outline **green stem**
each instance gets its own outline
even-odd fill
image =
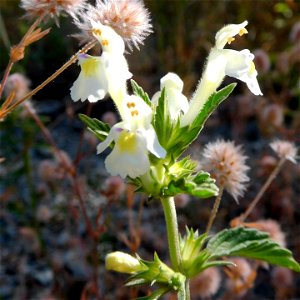
[[[162,198],[161,201],[163,207],[166,224],[168,240],[169,249],[170,257],[173,269],[177,272],[180,271],[181,267],[181,257],[179,241],[179,236],[177,218],[176,210],[173,196],[169,198]]]
[[[190,300],[191,299],[190,294],[190,290],[189,279],[186,279],[185,286],[185,294],[186,300]]]

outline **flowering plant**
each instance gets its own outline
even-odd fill
[[[82,31],[76,37],[87,43],[55,76],[49,78],[48,83],[74,61],[78,61],[81,71],[70,89],[70,95],[73,101],[98,102],[109,96],[115,104],[121,120],[112,126],[95,118],[80,113],[79,118],[100,141],[96,148],[99,155],[109,149],[110,153],[105,158],[105,168],[111,176],[120,176],[133,186],[136,192],[145,193],[149,199],[161,202],[165,217],[171,266],[161,260],[156,252],[150,261],[118,251],[106,254],[106,269],[129,274],[126,286],[155,285],[156,289],[149,295],[140,299],[157,299],[169,292],[175,292],[180,300],[190,300],[190,280],[210,269],[220,266],[225,266],[229,275],[237,263],[229,258],[237,256],[285,267],[300,273],[300,265],[293,257],[291,252],[285,248],[284,237],[272,233],[280,231],[272,221],[246,223],[245,220],[262,195],[256,197],[245,213],[231,222],[231,227],[211,235],[211,229],[219,208],[223,192],[227,191],[237,202],[246,190],[245,183],[249,182],[247,160],[240,146],[221,140],[207,145],[203,151],[204,162],[200,170],[196,161],[183,154],[198,137],[210,116],[235,88],[236,82],[220,88],[225,76],[233,77],[245,83],[253,95],[263,95],[257,80],[258,74],[253,63],[254,55],[247,49],[239,51],[224,48],[238,37],[246,34],[248,22],[227,25],[216,33],[215,43],[208,56],[203,74],[190,100],[183,93],[184,83],[177,74],[169,72],[160,79],[160,89],[151,98],[133,79],[126,59],[127,51],[139,46],[152,31],[149,14],[141,0],[124,1],[110,0],[97,0],[94,7],[84,0],[68,1],[45,0],[41,1],[23,0],[20,5],[27,11],[27,17],[38,18],[18,46],[11,48],[10,61],[0,88],[0,96],[5,84],[7,97],[0,110],[0,117],[4,118],[12,110],[41,88],[31,92],[26,90],[25,95],[17,95],[15,86],[20,78],[10,78],[13,87],[9,87],[8,74],[13,64],[24,57],[24,51],[27,46],[48,34],[49,30],[42,31],[36,27],[43,20],[53,17],[58,24],[58,16],[65,12],[73,17],[75,25]],[[206,229],[203,233],[187,227],[185,234],[180,236],[174,197],[185,194],[204,199],[216,197]],[[286,161],[297,163],[297,148],[291,142],[277,141],[270,145],[281,159],[262,189],[266,189]],[[76,172],[71,162],[57,150],[57,158],[72,179],[83,209],[82,195],[77,187]],[[52,145],[54,144],[32,108],[27,107],[29,113],[41,128]],[[90,235],[96,242],[100,232],[91,230],[91,225],[84,211]],[[85,52],[97,44],[101,49],[98,56],[89,55]],[[130,80],[132,93],[128,91],[127,80]]]
[[[99,120],[80,115],[81,119],[94,134],[102,141],[97,148],[98,154],[111,147],[111,152],[105,160],[106,169],[112,175],[120,175],[135,187],[137,191],[145,193],[149,198],[160,200],[165,214],[171,263],[172,269],[161,261],[155,253],[153,261],[145,261],[138,256],[135,258],[121,252],[115,252],[108,255],[106,259],[107,269],[131,274],[126,286],[145,284],[157,284],[158,288],[149,296],[142,299],[156,299],[170,291],[176,291],[179,299],[190,299],[189,280],[208,268],[224,265],[235,265],[232,261],[221,257],[239,256],[251,258],[286,267],[299,272],[300,266],[292,257],[291,253],[269,238],[268,234],[261,232],[256,229],[240,226],[230,229],[226,229],[210,237],[209,232],[217,212],[223,190],[227,190],[237,200],[243,193],[245,189],[244,183],[250,180],[246,174],[248,168],[245,164],[246,157],[242,155],[240,147],[221,141],[216,145],[208,145],[204,152],[208,168],[215,173],[214,179],[205,171],[196,169],[196,163],[189,157],[182,157],[183,153],[198,136],[208,118],[223,100],[228,97],[235,87],[234,83],[217,90],[226,75],[236,78],[246,83],[253,95],[262,95],[257,79],[257,73],[253,62],[254,56],[248,49],[237,51],[223,48],[234,40],[236,35],[247,34],[246,21],[240,24],[227,25],[216,34],[216,42],[208,57],[205,70],[197,88],[190,101],[182,94],[183,82],[177,74],[168,73],[161,80],[161,90],[150,99],[148,95],[135,81],[131,80],[133,95],[129,95],[125,87],[128,71],[125,63],[119,64],[118,73],[113,64],[106,64],[112,70],[97,75],[101,68],[96,68],[93,76],[98,77],[98,84],[84,97],[91,101],[95,100],[88,98],[105,82],[107,86],[115,86],[107,89],[119,112],[122,120],[111,128]],[[214,208],[205,233],[200,235],[189,228],[184,236],[179,236],[174,198],[177,194],[188,194],[201,198],[217,196]],[[115,33],[106,35],[105,40],[98,38],[103,48],[100,60],[105,58],[106,46],[114,43]],[[123,51],[115,54],[115,61],[124,60]],[[91,84],[81,82],[83,92],[89,91]],[[98,23],[92,30],[98,32]],[[92,64],[94,58],[88,58]],[[81,65],[83,73],[85,67]],[[120,74],[125,74],[121,79]]]

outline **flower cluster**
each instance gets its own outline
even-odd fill
[[[246,33],[246,21],[240,24],[226,26],[217,33],[215,46],[211,51],[203,77],[190,104],[183,94],[183,82],[177,74],[169,73],[162,78],[160,90],[150,99],[140,94],[130,95],[127,90],[126,82],[132,75],[129,70],[124,54],[125,50],[125,42],[130,45],[136,45],[142,42],[143,38],[150,33],[149,14],[141,0],[127,1],[108,0],[104,1],[97,0],[95,8],[89,5],[82,15],[82,19],[75,22],[84,34],[83,39],[93,36],[101,45],[102,51],[100,56],[92,56],[85,54],[80,54],[77,59],[81,68],[81,73],[71,88],[71,96],[74,101],[86,101],[95,102],[104,98],[107,94],[112,98],[121,117],[122,121],[114,125],[104,136],[97,148],[98,155],[109,147],[113,148],[105,161],[106,168],[111,175],[119,175],[124,178],[136,178],[146,174],[151,168],[149,153],[160,159],[166,158],[168,154],[168,136],[159,139],[157,129],[167,132],[173,129],[164,128],[157,122],[165,122],[163,118],[168,118],[172,124],[179,124],[183,127],[193,122],[199,111],[212,93],[214,93],[226,74],[246,82],[250,90],[257,95],[261,94],[256,78],[257,73],[252,61],[254,57],[249,50],[238,51],[223,49],[226,44],[232,42],[237,34],[242,35]],[[249,180],[245,173],[248,168],[244,164],[245,158],[240,152],[240,148],[220,141],[221,152],[225,155],[222,146],[229,147],[229,157],[225,157],[225,173],[217,178],[236,199],[242,194],[245,188],[243,183]],[[166,104],[165,116],[159,121],[153,121],[162,115],[158,111],[160,98],[163,98]],[[163,169],[152,172],[160,175],[162,181],[169,182],[162,177]],[[210,145],[205,153],[207,159],[210,159],[209,150],[213,146]],[[151,177],[150,172],[146,177],[150,186]],[[218,155],[219,151],[214,151],[211,157]]]
[[[71,96],[74,101],[86,101],[94,102],[103,99],[108,93],[113,100],[122,118],[122,122],[117,123],[112,127],[105,140],[97,146],[97,153],[100,154],[114,142],[114,146],[112,152],[107,157],[105,161],[106,168],[111,175],[119,175],[124,178],[128,176],[134,178],[142,175],[148,171],[150,167],[150,163],[148,155],[148,151],[159,158],[164,158],[166,153],[159,143],[154,129],[151,123],[153,114],[152,110],[140,97],[128,94],[126,84],[127,79],[131,78],[132,74],[129,72],[127,62],[124,56],[125,47],[124,38],[124,32],[117,31],[115,26],[108,17],[118,20],[113,14],[127,13],[133,18],[137,18],[137,28],[141,15],[148,16],[146,9],[142,14],[143,4],[139,1],[110,1],[102,2],[98,1],[96,8],[92,8],[87,12],[89,23],[91,27],[88,31],[96,38],[101,45],[102,49],[101,56],[96,57],[81,53],[78,57],[79,64],[81,68],[81,73],[71,88]],[[127,36],[135,45],[138,41],[137,36],[143,36],[150,31],[147,26],[143,35],[138,31]],[[120,15],[119,18],[124,18],[124,15]],[[98,10],[103,8],[100,14]],[[117,5],[121,6],[117,10]]]

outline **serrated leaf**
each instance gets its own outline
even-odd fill
[[[208,118],[215,110],[230,94],[233,90],[237,83],[232,83],[210,96],[197,116],[193,122],[193,123],[187,126],[183,127],[177,129],[177,138],[173,139],[177,142],[173,144],[169,144],[168,151],[173,153],[175,158],[176,157],[180,156],[187,147],[197,138],[203,127],[205,123]]]
[[[293,259],[291,251],[280,246],[272,240],[270,239],[268,234],[254,229],[239,227],[231,229],[226,229],[220,232],[209,241],[206,249],[210,255],[211,259],[223,256],[238,256],[261,260],[276,265],[289,268],[300,273],[300,264]]]
[[[195,128],[196,130],[199,129],[201,130],[205,122],[208,118],[220,104],[222,102],[231,94],[236,85],[236,83],[232,83],[211,95],[204,105],[203,107],[194,121],[190,126],[191,129]]]
[[[166,95],[165,88],[163,88],[160,95],[156,109],[154,117],[153,125],[157,134],[158,138],[159,141],[162,147],[167,151],[168,151],[168,143],[169,143],[172,136],[176,131],[171,121],[167,107],[166,99]]]
[[[188,176],[188,172],[182,174],[178,173],[178,178],[175,178],[170,181],[167,187],[163,188],[161,192],[163,196],[174,196],[178,194],[189,194],[196,197],[203,198],[208,198],[217,195],[219,190],[215,184],[215,180],[211,179],[211,178],[206,176],[208,173],[202,177],[203,181],[199,184],[195,183],[194,176]],[[200,179],[198,176],[198,182]],[[206,178],[206,180],[203,179]]]
[[[107,132],[111,131],[110,130],[110,126],[107,124],[95,118],[91,118],[86,115],[82,114],[79,114],[79,118],[89,127],[94,130],[102,131]]]
[[[168,168],[168,173],[175,178],[185,177],[193,173],[197,165],[197,162],[190,159],[188,156],[177,162],[172,164],[170,168]]]
[[[198,186],[189,192],[191,195],[203,199],[208,198],[219,195],[218,194],[219,190],[215,184],[210,184],[206,185],[205,184]]]
[[[110,130],[110,126],[107,124],[95,118],[91,118],[83,114],[79,114],[79,117],[83,123],[85,123],[89,130],[99,138],[99,140],[103,141],[107,136]]]
[[[151,102],[147,93],[145,92],[144,91],[132,78],[131,80],[131,84],[133,92],[136,96],[138,96],[144,100],[147,105],[151,106]]]
[[[199,172],[195,175],[193,180],[196,184],[200,184],[210,179],[211,179],[210,176],[210,174],[209,173],[204,171],[201,171]]]

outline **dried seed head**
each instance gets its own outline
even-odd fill
[[[196,296],[200,296],[198,297],[205,298],[210,297],[217,293],[218,290],[220,286],[221,281],[221,277],[220,273],[218,269],[213,267],[214,268],[209,268],[205,270],[202,272],[191,281],[190,290],[191,288],[191,295]]]
[[[257,229],[267,233],[269,234],[271,239],[282,247],[286,247],[285,235],[282,231],[278,222],[274,221],[276,220],[266,219],[268,220],[261,220],[251,223],[243,223],[244,226]]]
[[[104,184],[105,187],[102,193],[104,195],[111,201],[118,201],[121,199],[122,195],[124,195],[126,191],[126,185],[124,181],[121,177],[117,176],[112,176],[108,178],[107,178]]]
[[[147,9],[146,9],[142,0],[96,0],[96,6],[88,5],[86,10],[81,13],[79,18],[75,20],[75,24],[81,31],[81,33],[76,35],[81,41],[83,43],[93,40],[94,38],[91,32],[93,22],[100,22],[101,24],[110,26],[122,37],[131,50],[134,45],[137,49],[140,43],[141,45],[144,39],[152,32],[152,26],[150,22],[150,15]]]
[[[231,292],[233,294],[240,297],[245,295],[248,290],[253,286],[254,281],[256,277],[256,272],[246,260],[242,258],[231,258],[233,259],[229,259],[236,265],[234,266],[230,266],[226,267],[225,272],[229,279],[226,280],[226,284],[227,290]]]
[[[280,158],[284,158],[291,161],[291,162],[296,163],[297,153],[298,150],[294,143],[282,140],[278,140],[271,143],[270,146],[276,153]]]
[[[268,72],[270,69],[271,64],[270,61],[268,54],[265,51],[261,49],[256,49],[258,50],[253,51],[253,53],[255,56],[254,61],[256,68],[260,74]]]
[[[86,4],[86,0],[21,0],[21,6],[26,12],[26,16],[30,18],[37,18],[41,16],[45,16],[47,18],[54,18],[57,22],[57,19],[61,13],[65,12],[74,17],[78,10],[83,8]]]
[[[20,73],[16,73],[9,75],[4,88],[5,94],[7,96],[12,92],[14,92],[14,101],[18,101],[22,98],[29,92],[30,80],[22,74]]]
[[[241,146],[237,146],[232,142],[226,142],[222,140],[219,140],[213,143],[209,143],[205,146],[203,154],[204,158],[204,169],[211,173],[211,174],[216,180],[218,185],[224,186],[224,187],[233,197],[237,201],[239,196],[243,195],[246,188],[245,183],[249,181],[249,178],[246,174],[249,168],[245,163],[247,157],[242,154]]]
[[[276,267],[272,270],[271,277],[272,275],[272,280],[271,282],[274,287],[278,289],[279,288],[291,288],[293,287],[294,279],[293,272],[290,270],[286,268],[282,267]]]

